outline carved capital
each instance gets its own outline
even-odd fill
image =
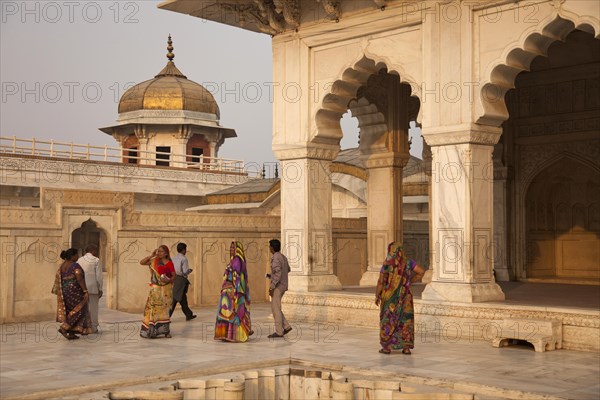
[[[339,152],[339,146],[309,145],[305,146],[275,148],[273,150],[275,155],[279,160],[308,159],[314,159],[330,161],[334,160]]]
[[[185,140],[187,144],[187,142],[192,136],[193,135],[192,128],[190,125],[180,125],[178,131],[176,138],[181,140]]]
[[[502,128],[476,124],[466,124],[457,126],[448,126],[432,128],[423,128],[422,135],[428,145],[433,146],[464,144],[469,143],[473,144],[494,145],[498,142],[502,133]]]
[[[125,145],[125,141],[128,139],[129,135],[125,133],[119,132],[117,132],[113,130],[113,134],[112,135],[114,139],[118,142],[121,147],[122,147]]]
[[[381,168],[392,167],[399,167],[403,168],[407,164],[410,157],[410,154],[386,153],[381,153],[377,154],[373,154],[366,156],[362,156],[367,169]]]

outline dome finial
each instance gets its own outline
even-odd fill
[[[173,52],[174,48],[172,45],[171,35],[169,33],[168,40],[168,44],[167,48],[168,52],[167,54],[167,58],[172,62],[175,56]]]

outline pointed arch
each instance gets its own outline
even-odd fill
[[[317,131],[311,141],[316,143],[323,142],[339,142],[343,135],[340,123],[341,116],[350,109],[353,117],[358,118],[361,135],[361,143],[364,134],[375,136],[381,135],[388,130],[382,110],[378,110],[376,105],[363,98],[359,94],[361,88],[367,85],[369,78],[383,71],[398,77],[399,82],[410,86],[410,101],[407,106],[413,119],[418,119],[420,107],[420,99],[413,93],[418,93],[419,89],[412,79],[401,73],[398,68],[389,68],[385,62],[376,60],[363,55],[361,59],[343,71],[342,76],[331,85],[331,89],[324,97],[320,107],[317,111],[315,117]]]
[[[505,98],[507,92],[515,87],[515,81],[518,74],[524,71],[529,71],[532,61],[539,56],[547,56],[550,45],[557,41],[565,41],[568,34],[577,29],[593,34],[595,38],[600,40],[598,22],[590,17],[577,17],[570,12],[567,17],[562,17],[560,13],[556,13],[553,19],[542,21],[536,29],[524,32],[516,47],[513,43],[507,47],[497,61],[491,64],[483,76],[489,76],[488,80],[482,83],[480,94],[481,109],[477,110],[479,116],[477,123],[486,125],[499,126],[508,119],[509,115]]]

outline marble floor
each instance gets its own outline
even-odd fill
[[[267,335],[274,331],[269,304],[253,304],[252,317],[255,334],[249,342],[240,345],[212,340],[215,312],[213,307],[194,310],[199,317],[187,323],[182,312],[177,310],[171,327],[173,338],[150,340],[139,338],[140,316],[100,308],[101,333],[69,342],[57,333],[55,321],[1,325],[0,354],[0,399],[90,399],[111,389],[162,382],[172,383],[178,379],[203,376],[241,369],[245,365],[273,365],[299,360],[308,363],[324,365],[347,374],[363,373],[372,375],[400,377],[403,381],[446,388],[458,388],[476,394],[478,399],[600,399],[600,353],[565,350],[536,353],[533,348],[522,346],[495,348],[485,342],[457,342],[429,337],[417,337],[413,354],[409,356],[400,354],[384,355],[378,353],[378,331],[374,329],[322,324],[292,323],[293,331],[284,339],[268,339]]]

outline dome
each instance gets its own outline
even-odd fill
[[[169,35],[167,59],[170,59],[161,72],[152,79],[140,83],[128,89],[120,99],[118,110],[118,114],[141,110],[182,110],[214,114],[218,120],[220,113],[218,106],[211,93],[201,85],[188,79],[179,70],[172,61],[174,57],[172,43]]]

